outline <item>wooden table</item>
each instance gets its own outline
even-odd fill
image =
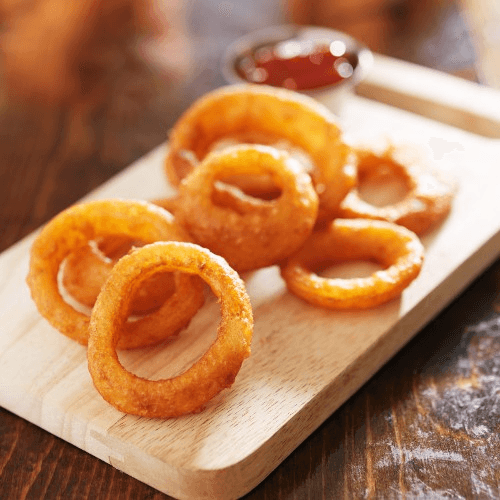
[[[500,451],[498,428],[500,421],[500,348],[498,342],[500,327],[500,261],[496,261],[448,307],[327,420],[274,471],[245,498],[251,499],[360,498],[420,498],[432,496],[443,498],[495,498],[500,495],[498,458]],[[167,130],[178,114],[178,109],[158,120],[151,110],[147,131],[137,135],[132,145],[125,126],[107,121],[97,123],[86,148],[78,150],[70,140],[65,110],[54,111],[12,108],[5,106],[0,125],[0,226],[2,230],[0,250],[4,250],[118,172],[134,159],[163,141]],[[31,499],[116,499],[160,499],[168,497],[5,410],[0,409],[0,498]],[[193,84],[185,102],[219,81],[217,74],[200,85]],[[112,139],[102,131],[113,126],[115,133]]]

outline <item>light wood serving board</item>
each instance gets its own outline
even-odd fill
[[[139,418],[120,413],[103,401],[94,388],[87,370],[86,349],[56,332],[37,312],[25,282],[33,234],[6,251],[0,256],[0,405],[134,477],[174,497],[184,499],[231,499],[249,492],[368,379],[489,265],[500,254],[500,93],[439,73],[376,55],[374,69],[355,96],[346,103],[341,119],[347,136],[356,142],[375,137],[413,143],[429,150],[439,168],[455,176],[459,185],[452,212],[443,224],[423,239],[427,256],[422,272],[400,299],[366,312],[335,312],[312,307],[287,292],[275,267],[244,276],[254,309],[255,329],[251,358],[246,360],[232,388],[223,392],[199,414],[168,420]],[[219,317],[217,304],[210,299],[179,339],[169,345],[127,353],[120,358],[128,368],[150,378],[168,376],[190,363],[212,340]],[[161,167],[167,145],[163,145],[91,194],[89,198],[119,197],[151,199],[174,192],[167,184]]]

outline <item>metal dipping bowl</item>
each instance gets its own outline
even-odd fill
[[[365,76],[373,63],[373,54],[368,48],[346,33],[327,28],[313,26],[282,25],[269,27],[252,32],[236,40],[227,47],[221,62],[221,71],[227,83],[232,84],[250,82],[237,72],[237,62],[246,55],[251,53],[258,47],[270,45],[276,45],[286,41],[313,42],[336,42],[345,46],[345,53],[349,55],[349,59],[352,65],[352,73],[338,82],[310,90],[297,90],[300,92],[313,97],[324,104],[332,111],[337,114],[341,113],[343,103],[354,90],[356,86]]]

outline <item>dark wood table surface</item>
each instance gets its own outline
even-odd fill
[[[415,498],[500,498],[500,261],[496,262],[288,457],[271,475],[247,495],[246,499]],[[154,87],[147,77],[131,81],[128,74],[117,80],[115,90],[129,96],[112,107],[108,102],[82,124],[68,109],[4,104],[0,118],[0,251],[7,248],[127,166],[132,161],[165,140],[167,131],[182,110],[198,95],[223,83],[217,64],[223,47],[229,40],[259,25],[279,22],[281,13],[271,2],[258,1],[253,4],[251,17],[244,2],[224,2],[233,7],[232,16],[216,16],[221,3],[202,2],[188,14],[199,64],[181,99],[133,107],[133,97]],[[4,409],[0,409],[0,499],[165,499],[169,497],[132,478]],[[455,73],[474,77],[475,56],[460,15],[452,6],[438,31],[419,41],[420,53],[411,40],[397,46],[397,56]]]

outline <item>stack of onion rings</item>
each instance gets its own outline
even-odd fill
[[[171,130],[165,164],[166,174],[173,185],[178,186],[183,179],[196,168],[205,157],[220,141],[230,139],[240,143],[272,145],[284,141],[303,151],[311,158],[313,167],[310,174],[319,198],[319,218],[327,218],[336,215],[340,202],[355,184],[355,157],[350,148],[342,139],[341,131],[336,118],[328,109],[312,98],[289,90],[260,85],[243,84],[224,87],[211,92],[199,99],[184,113]]]
[[[117,262],[99,296],[92,312],[88,350],[89,370],[95,386],[104,399],[121,411],[139,416],[168,418],[198,411],[215,395],[232,384],[245,358],[249,356],[253,327],[253,317],[251,305],[243,283],[237,274],[223,259],[196,245],[176,242],[158,242],[135,250]],[[119,362],[116,350],[130,307],[130,299],[145,277],[160,271],[178,271],[197,275],[207,282],[220,301],[221,317],[216,340],[202,357],[185,372],[173,378],[154,381],[141,378],[127,371]]]
[[[238,85],[215,90],[194,103],[173,127],[165,162],[166,175],[179,191],[172,197],[149,202],[133,200],[109,200],[81,203],[62,212],[45,226],[33,243],[27,281],[39,313],[64,334],[88,347],[89,370],[97,389],[104,399],[123,412],[150,417],[171,417],[198,411],[223,389],[232,384],[250,350],[254,317],[248,296],[238,273],[278,264],[288,290],[313,305],[334,309],[363,309],[379,306],[397,297],[420,273],[425,252],[418,236],[449,213],[453,192],[449,185],[422,173],[414,163],[401,161],[397,149],[390,146],[381,156],[370,150],[354,150],[344,142],[334,115],[313,99],[285,89],[255,85]],[[186,326],[204,301],[204,280],[221,302],[222,317],[216,339],[207,352],[184,373],[165,380],[149,381],[127,371],[119,362],[116,350],[136,348],[157,343]],[[384,168],[403,180],[408,191],[403,201],[384,207],[374,207],[361,199],[360,188],[366,175],[378,175]],[[364,278],[328,278],[317,275],[318,266],[349,260],[375,260],[383,268]],[[63,298],[62,286],[77,300],[92,309],[90,315],[76,310]]]
[[[176,217],[197,243],[224,257],[233,268],[240,272],[252,270],[271,265],[286,257],[298,249],[312,232],[318,212],[318,198],[309,177],[289,154],[271,147],[240,145],[209,154],[190,175],[185,178],[179,188],[180,203],[177,208]],[[282,192],[277,199],[267,201],[248,196],[237,189],[226,191],[225,205],[214,203],[213,194],[215,181],[236,174],[269,174]]]
[[[68,208],[59,214],[46,225],[35,240],[31,248],[30,265],[27,281],[34,301],[41,315],[62,333],[82,344],[86,345],[88,340],[88,327],[90,319],[88,315],[75,309],[64,298],[59,287],[58,276],[62,263],[71,252],[87,245],[89,241],[95,240],[110,234],[119,234],[148,243],[163,240],[190,241],[185,232],[175,221],[171,214],[157,206],[146,202],[135,200],[103,200],[78,204]],[[118,348],[129,349],[154,344],[175,333],[188,324],[191,318],[204,302],[203,284],[195,277],[182,274],[175,274],[175,291],[160,308],[150,314],[125,324]]]
[[[361,219],[337,219],[324,229],[314,233],[300,250],[281,265],[281,274],[291,292],[312,304],[333,309],[363,309],[375,307],[395,298],[419,275],[423,263],[424,249],[417,235],[401,226],[389,222]],[[321,277],[312,270],[318,265],[328,263],[341,262],[347,260],[375,260],[384,268],[365,278],[329,278]]]

